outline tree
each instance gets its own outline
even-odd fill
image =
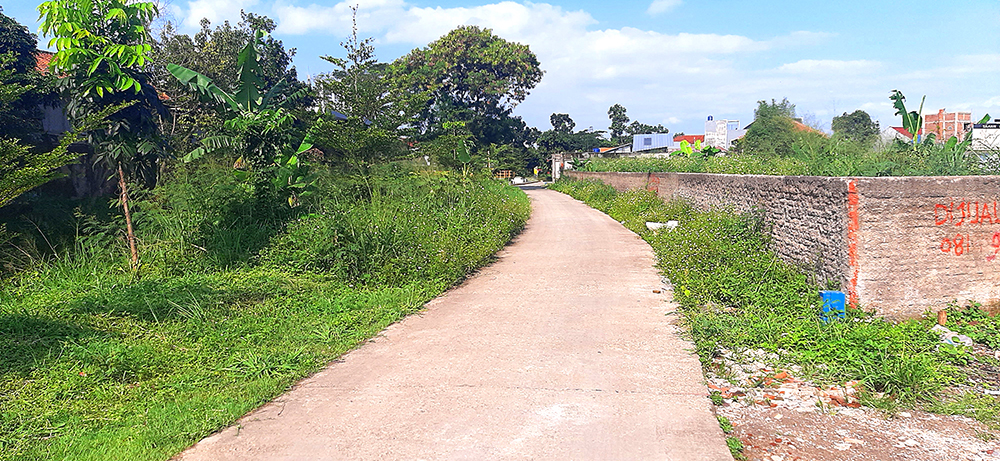
[[[636,121],[634,121],[626,127],[626,133],[630,135],[645,134],[657,133],[664,134],[669,133],[669,129],[665,128],[662,124],[653,125],[649,125]]]
[[[41,143],[43,136],[40,106],[52,98],[48,97],[51,91],[50,79],[42,75],[36,68],[36,59],[37,41],[35,36],[24,26],[2,13],[2,6],[0,9],[0,60],[2,60],[3,84],[11,91],[17,90],[17,94],[3,99],[3,108],[0,112],[0,135],[34,144]]]
[[[416,116],[427,102],[427,93],[403,91],[404,84],[398,81],[401,77],[388,73],[386,64],[377,62],[371,38],[359,40],[355,21],[351,36],[340,45],[346,50],[346,58],[327,56],[321,57],[336,66],[334,71],[319,75],[312,86],[317,94],[316,104],[324,114],[335,111],[347,117],[344,121],[329,116],[315,124],[313,130],[313,140],[326,155],[363,169],[376,162],[392,159],[406,152],[399,136],[411,133],[408,127],[417,123]],[[352,8],[356,19],[356,6]]]
[[[575,123],[568,114],[562,114],[554,113],[550,115],[550,122],[555,132],[562,133],[572,133],[575,126]]]
[[[48,44],[58,50],[51,60],[51,70],[56,75],[65,75],[58,81],[68,100],[66,111],[71,120],[82,121],[90,114],[112,105],[127,104],[126,108],[116,113],[108,122],[105,129],[89,132],[89,140],[97,152],[96,159],[117,170],[133,270],[138,268],[138,253],[129,204],[127,169],[130,177],[155,161],[161,151],[154,113],[165,117],[166,112],[144,71],[152,48],[148,25],[159,13],[153,2],[131,2],[127,0],[49,0],[39,6],[42,33],[53,37]]]
[[[573,152],[590,151],[595,148],[604,146],[608,143],[603,137],[604,132],[590,129],[573,132],[575,123],[568,114],[552,113],[550,119],[553,128],[538,135],[537,143],[540,149],[546,152]]]
[[[624,144],[629,142],[630,140],[625,134],[626,129],[630,120],[626,113],[626,108],[619,104],[615,104],[609,108],[608,115],[611,122],[609,129],[611,139],[614,144]]]
[[[772,98],[771,103],[762,100],[758,102],[758,106],[754,113],[755,120],[773,117],[786,117],[792,119],[796,118],[796,110],[795,105],[790,102],[787,98],[784,98],[779,102]]]
[[[779,102],[773,99],[769,102],[762,100],[758,102],[758,106],[755,112],[755,120],[748,126],[746,135],[736,142],[734,150],[742,153],[764,155],[780,155],[785,156],[794,154],[792,146],[799,136],[794,122],[795,106],[785,98]]]
[[[527,45],[507,41],[493,34],[491,30],[473,26],[460,26],[424,48],[414,50],[393,63],[393,71],[407,78],[407,85],[413,92],[430,91],[430,97],[422,115],[421,129],[423,133],[433,135],[441,130],[444,121],[465,121],[480,145],[504,142],[495,135],[509,132],[492,126],[504,123],[513,108],[525,99],[531,90],[541,80],[543,73],[536,58]]]
[[[868,142],[873,140],[879,135],[880,131],[879,123],[873,121],[868,113],[859,109],[849,114],[845,112],[843,115],[834,117],[831,126],[834,134],[853,141],[860,142]]]

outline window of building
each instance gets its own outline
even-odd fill
[[[644,138],[643,141],[643,145],[646,146],[651,146],[652,144],[652,138]]]

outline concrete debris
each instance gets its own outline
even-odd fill
[[[672,230],[679,226],[679,221],[672,220],[665,223],[657,222],[646,222],[646,227],[650,230],[656,231],[661,229]]]
[[[973,347],[973,341],[970,337],[956,333],[945,327],[940,325],[936,325],[930,329],[939,333],[943,343],[954,345],[961,345],[967,347]]]

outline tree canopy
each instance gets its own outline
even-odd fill
[[[870,141],[877,137],[880,131],[879,123],[872,120],[868,113],[859,109],[849,114],[845,112],[843,115],[834,117],[831,126],[834,134],[850,140],[861,142]]]
[[[609,108],[608,115],[611,122],[609,129],[609,132],[612,142],[616,144],[624,144],[629,142],[628,138],[625,134],[630,119],[626,114],[626,108],[620,104],[615,104]]]
[[[0,135],[31,143],[38,143],[42,141],[42,134],[40,104],[46,101],[47,95],[51,90],[50,80],[36,70],[36,58],[37,38],[15,20],[3,14],[0,7],[0,70],[3,84],[7,94],[3,99],[3,106],[0,112]]]
[[[416,49],[394,62],[393,67],[398,74],[407,76],[409,85],[414,92],[429,91],[430,97],[423,116],[422,131],[426,133],[441,129],[442,123],[448,121],[465,121],[480,145],[504,141],[501,136],[515,134],[504,128],[503,122],[497,127],[497,122],[509,118],[511,110],[526,98],[530,91],[542,78],[543,72],[535,55],[527,45],[507,41],[493,34],[491,30],[473,26],[460,26],[424,48]]]

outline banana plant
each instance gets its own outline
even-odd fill
[[[902,117],[903,128],[913,136],[912,143],[915,151],[917,148],[917,139],[922,128],[922,110],[926,96],[922,97],[918,112],[910,111],[908,113],[904,103],[905,97],[899,90],[893,89],[889,99],[893,101],[893,106],[896,110],[895,114]]]
[[[302,89],[290,95],[285,95],[289,83],[283,79],[265,92],[258,48],[263,45],[263,38],[267,35],[262,31],[257,31],[254,36],[240,52],[238,56],[239,78],[239,87],[231,94],[220,88],[208,77],[198,72],[173,63],[167,64],[167,70],[184,85],[196,93],[202,102],[213,105],[217,111],[227,119],[227,127],[231,131],[234,126],[255,125],[251,123],[231,123],[234,119],[243,118],[258,121],[271,121],[270,125],[254,127],[268,132],[278,128],[292,117],[283,110],[287,104],[304,96],[307,90]],[[237,136],[220,134],[202,139],[199,147],[193,150],[182,158],[187,163],[207,155],[220,151],[239,149],[241,143]]]
[[[309,165],[299,157],[312,147],[309,134],[295,149],[287,132],[295,119],[284,107],[305,95],[305,88],[287,96],[288,83],[283,79],[265,92],[258,47],[263,45],[264,32],[258,30],[238,55],[239,85],[234,94],[220,88],[208,77],[193,70],[172,63],[167,65],[168,71],[184,85],[196,93],[201,101],[212,106],[225,118],[224,131],[201,139],[200,145],[181,159],[187,163],[208,155],[227,152],[239,155],[234,164],[235,176],[243,182],[269,181],[281,196],[286,196],[289,206],[298,206],[299,198],[308,195],[317,175],[309,173]]]

